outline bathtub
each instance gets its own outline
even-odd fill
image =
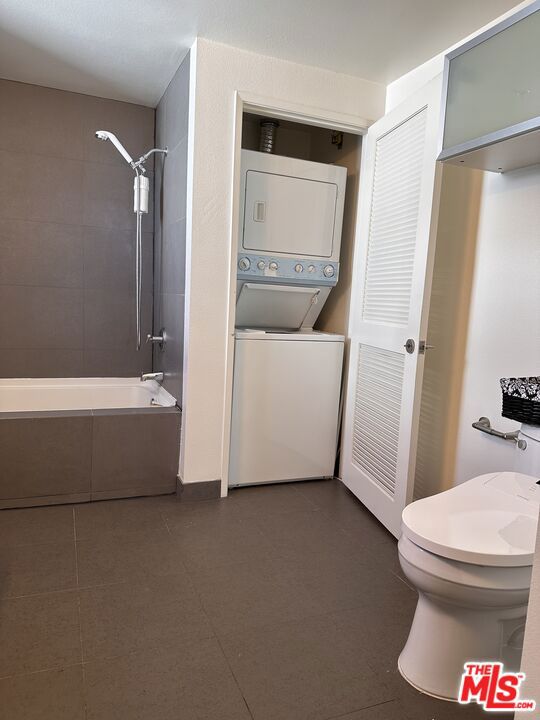
[[[72,378],[68,379],[0,379],[0,508],[79,502],[115,498],[171,493],[176,490],[180,441],[180,411],[173,396],[153,380],[142,382],[137,378]]]
[[[142,382],[137,378],[70,378],[66,379],[0,379],[0,412],[55,411],[113,409],[155,407],[171,407],[175,405],[175,399],[154,380]]]

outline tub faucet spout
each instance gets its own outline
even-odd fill
[[[155,380],[156,382],[160,383],[163,381],[164,377],[164,373],[162,372],[152,372],[148,373],[142,373],[140,378],[142,382],[151,380]]]

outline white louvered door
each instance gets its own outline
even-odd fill
[[[399,536],[402,510],[412,497],[423,360],[423,355],[418,352],[420,341],[425,339],[438,209],[440,171],[436,162],[442,82],[437,78],[404,103],[370,127],[364,141],[362,164],[360,211],[358,221],[349,330],[350,355],[343,437],[342,478],[345,484],[394,535]],[[414,340],[414,350],[410,354],[405,347],[407,340]]]

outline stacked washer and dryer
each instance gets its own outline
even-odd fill
[[[230,487],[333,476],[337,445],[344,336],[314,331],[313,327],[339,275],[339,260],[347,168],[252,151],[242,150],[241,198],[237,269],[237,288],[234,374],[229,476]]]

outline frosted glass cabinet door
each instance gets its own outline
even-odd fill
[[[448,80],[443,145],[443,156],[449,150],[491,134],[532,120],[540,116],[540,3],[536,2],[512,18],[493,29],[465,45],[465,51],[459,49],[448,55]],[[521,132],[532,128],[522,127],[515,130]]]

